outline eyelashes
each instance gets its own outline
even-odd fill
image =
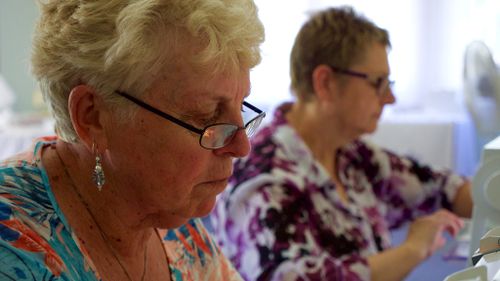
[[[200,118],[198,119],[202,125],[207,126],[212,125],[220,121],[223,114],[223,110],[221,105],[218,105],[216,109],[213,114],[209,117],[205,118]],[[243,114],[244,113],[248,112],[243,103],[243,101],[240,106],[240,110]]]

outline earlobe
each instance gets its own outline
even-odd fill
[[[68,109],[72,124],[80,140],[86,145],[88,149],[91,149],[94,141],[98,143],[101,149],[106,147],[105,140],[106,142],[102,121],[103,113],[102,115],[103,104],[101,99],[93,88],[87,85],[78,85],[71,90],[68,100]]]

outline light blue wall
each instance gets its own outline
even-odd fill
[[[13,109],[18,112],[33,112],[34,110],[32,99],[36,84],[31,76],[29,64],[30,59],[31,39],[35,21],[38,14],[38,8],[34,0],[0,0],[0,71],[9,84],[16,95],[16,101]]]

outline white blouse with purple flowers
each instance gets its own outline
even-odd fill
[[[252,151],[247,157],[236,161],[229,188],[219,197],[217,205],[211,217],[216,238],[225,253],[246,280],[369,280],[370,272],[367,262],[367,257],[391,247],[390,230],[422,215],[429,214],[440,208],[450,209],[452,201],[459,187],[464,184],[464,178],[445,172],[436,171],[409,158],[399,156],[366,142],[358,140],[341,149],[336,158],[339,178],[346,190],[348,204],[343,203],[328,172],[313,157],[309,149],[283,117],[292,104],[284,104],[277,109],[273,121],[259,131],[252,141]]]

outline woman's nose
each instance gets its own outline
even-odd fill
[[[246,156],[250,151],[250,144],[249,139],[244,129],[239,129],[235,134],[229,143],[229,144],[219,149],[213,151],[218,155],[222,155],[227,154],[232,157],[239,158]]]
[[[383,104],[392,104],[396,102],[396,98],[393,92],[393,89],[389,87],[386,93],[383,95],[382,100]]]

